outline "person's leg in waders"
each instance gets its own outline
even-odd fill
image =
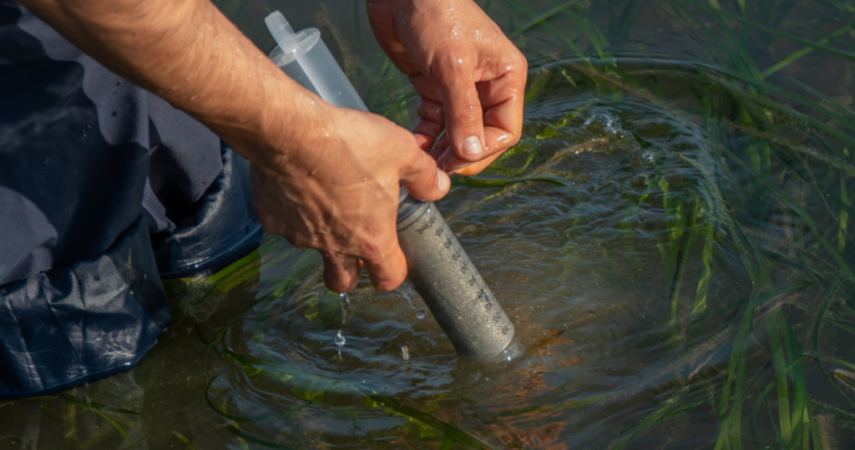
[[[0,1],[0,281],[0,397],[23,397],[69,388],[128,370],[140,360],[169,322],[170,314],[159,276],[186,276],[205,270],[215,270],[253,249],[262,234],[252,211],[245,163],[221,145],[220,140],[202,125],[160,99],[108,72],[15,2]]]

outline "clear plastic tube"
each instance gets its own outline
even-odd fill
[[[301,86],[315,93],[328,103],[338,106],[367,111],[366,107],[324,43],[320,38],[320,31],[312,27],[295,34],[281,12],[276,11],[268,16],[265,21],[279,44],[269,55],[270,59]]]

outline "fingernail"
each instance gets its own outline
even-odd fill
[[[445,193],[450,187],[450,181],[449,177],[445,172],[438,168],[437,171],[437,187],[439,191]]]
[[[478,155],[482,153],[482,149],[480,139],[475,136],[471,136],[464,139],[463,144],[463,154],[468,155],[474,156]]]

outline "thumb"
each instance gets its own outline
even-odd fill
[[[448,138],[455,158],[447,159],[453,155],[446,153],[443,159],[443,167],[454,167],[477,161],[483,158],[485,150],[482,107],[474,79],[474,72],[468,67],[454,67],[449,70],[440,70],[441,78],[437,79],[442,91],[445,120]],[[457,59],[453,64],[457,66],[464,66],[465,61]]]
[[[448,175],[437,167],[436,162],[430,157],[428,153],[415,149],[413,152],[413,157],[410,163],[407,167],[403,168],[400,179],[403,186],[407,188],[410,193],[413,197],[423,201],[433,201],[438,200],[444,196],[448,191],[450,187],[450,180]]]

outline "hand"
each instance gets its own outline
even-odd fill
[[[298,144],[281,163],[263,168],[252,165],[252,185],[255,209],[265,230],[282,236],[299,248],[314,248],[320,250],[324,261],[324,281],[328,288],[337,292],[348,292],[356,286],[364,262],[373,285],[380,290],[393,290],[403,281],[407,273],[405,258],[398,244],[395,230],[400,182],[417,198],[431,202],[440,198],[449,190],[450,181],[429,156],[419,149],[413,134],[378,115],[330,106],[328,113],[331,117],[311,132],[298,136],[281,136],[282,139]]]
[[[471,0],[367,0],[368,16],[378,42],[399,70],[408,75],[420,98],[417,123],[414,132],[422,149],[429,150],[444,129],[447,133],[438,141],[430,154],[443,169],[465,175],[478,174],[503,152],[518,142],[521,134],[524,92],[527,73],[527,63],[524,57],[480,7]]]

